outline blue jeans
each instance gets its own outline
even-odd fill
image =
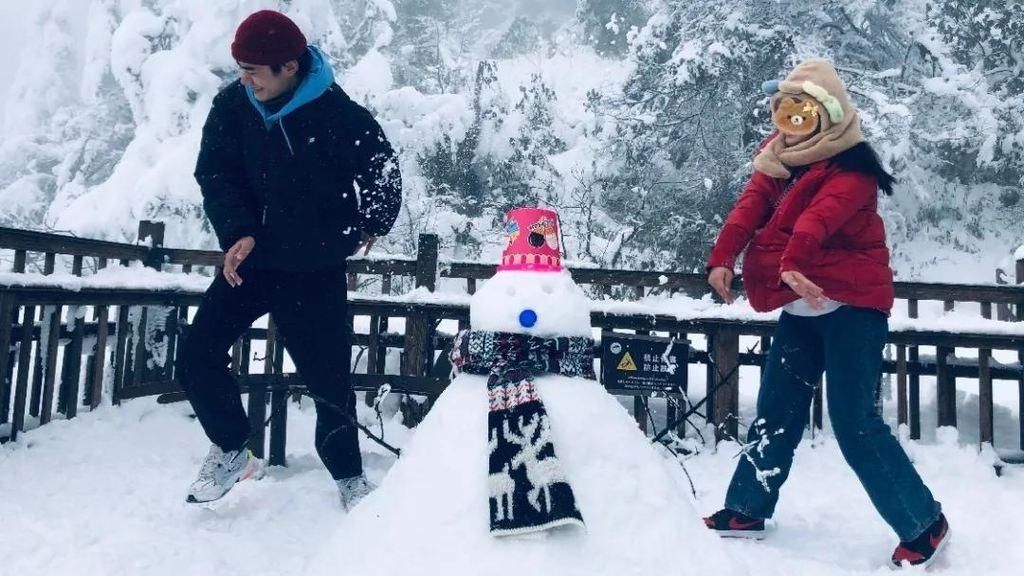
[[[887,317],[876,310],[844,306],[834,312],[818,317],[801,317],[782,312],[767,360],[757,402],[757,416],[748,433],[747,448],[741,457],[726,496],[725,508],[758,518],[770,518],[775,511],[780,489],[788,476],[796,448],[808,423],[813,394],[823,370],[827,379],[827,406],[835,438],[846,461],[856,474],[879,513],[904,542],[920,535],[938,518],[941,508],[921,479],[889,428],[875,409],[874,396],[881,372],[882,352],[888,333]]]

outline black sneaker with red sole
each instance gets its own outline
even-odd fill
[[[741,513],[727,509],[723,509],[710,516],[704,518],[705,525],[723,537],[753,539],[764,539],[766,531],[764,519],[750,517]]]
[[[939,518],[923,533],[912,541],[899,543],[892,556],[892,563],[898,567],[910,566],[919,567],[926,567],[930,565],[949,541],[950,531],[948,522],[943,513]]]

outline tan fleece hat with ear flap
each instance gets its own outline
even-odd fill
[[[842,81],[831,63],[823,59],[812,59],[802,62],[782,81],[769,81],[764,84],[764,89],[772,94],[772,109],[776,111],[781,100],[788,95],[811,101],[818,106],[820,127],[818,131],[807,139],[788,146],[782,134],[777,135],[755,158],[754,165],[756,170],[775,178],[789,178],[791,174],[787,167],[804,166],[830,158],[864,141],[857,112]]]

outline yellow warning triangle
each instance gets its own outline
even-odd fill
[[[618,370],[629,371],[637,371],[637,367],[628,350],[623,356],[619,363],[617,367]]]

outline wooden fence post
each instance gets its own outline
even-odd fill
[[[1022,367],[1018,380],[1018,400],[1019,404],[1018,408],[1019,442],[1019,447],[1024,450],[1024,348],[1018,350],[1018,365]],[[1019,286],[1024,284],[1024,247],[1018,249],[1017,254],[1020,258],[1016,262],[1016,282]],[[1024,322],[1024,301],[1017,302],[1016,319],[1019,322]]]
[[[936,347],[937,392],[937,408],[938,426],[949,426],[956,427],[957,423],[956,390],[956,379],[950,361],[951,357],[955,361],[955,347]],[[954,308],[953,302],[944,301],[944,312],[951,312]]]
[[[406,318],[406,328],[404,352],[401,373],[406,376],[423,376],[427,374],[433,357],[432,332],[432,321],[425,313],[411,312]],[[416,288],[423,287],[430,291],[435,291],[438,272],[438,262],[439,240],[435,234],[420,234],[416,265]],[[429,401],[421,403],[406,395],[401,400],[401,408],[405,425],[412,427],[419,423],[429,407]]]
[[[1016,268],[1015,272],[1016,276],[1016,283],[1019,285],[1024,283],[1024,254],[1019,254],[1023,251],[1018,249],[1018,253],[1020,256],[1016,261]],[[1020,309],[1018,309],[1018,320],[1022,315]],[[1020,302],[1019,305],[1024,305],[1024,302]]]
[[[138,327],[138,339],[133,343],[135,352],[137,373],[132,374],[134,384],[171,380],[173,371],[173,357],[179,332],[177,308],[160,306],[146,306],[141,309]],[[162,270],[163,260],[162,251],[165,234],[165,223],[158,221],[143,220],[139,222],[138,243],[148,243],[150,248],[144,260],[144,265],[158,271]]]
[[[50,311],[53,307],[42,306],[40,310],[41,334],[38,352],[36,356],[32,377],[32,387],[29,402],[29,414],[33,417],[40,417],[46,355],[42,351],[47,348],[49,338],[42,337],[52,325],[50,318]],[[49,275],[54,274],[56,258],[53,252],[45,252],[43,275]],[[59,317],[56,324],[58,332],[60,327]],[[41,421],[42,425],[47,422]]]
[[[1000,321],[1013,321],[1014,317],[1012,304],[1000,302],[996,306],[996,319]],[[1006,285],[1010,283],[1007,272],[1001,268],[997,268],[995,282],[998,285]],[[1020,276],[1018,273],[1018,279]]]
[[[733,326],[719,326],[711,335],[711,348],[710,352],[714,362],[714,379],[710,380],[717,389],[711,399],[712,403],[711,411],[712,421],[716,428],[716,439],[732,438],[742,442],[738,437],[738,415],[739,392],[738,388],[739,346],[739,331]]]
[[[956,379],[950,361],[954,349],[949,347],[936,347],[937,391],[937,423],[938,427],[947,426],[957,427],[956,389]]]
[[[910,438],[919,441],[921,437],[920,406],[920,373],[919,350],[917,346],[910,346],[908,350],[908,366],[909,374],[908,403]],[[908,303],[908,317],[913,318],[919,318],[918,300],[912,298]]]
[[[436,285],[438,274],[439,246],[439,239],[437,235],[431,234],[421,234],[419,237],[419,244],[417,253],[416,272],[416,287],[425,287],[432,292],[436,289]]]
[[[907,350],[905,345],[897,345],[897,352],[896,366],[897,378],[897,419],[898,425],[904,425],[908,424],[908,408],[907,385]]]
[[[993,390],[990,366],[992,351],[988,349],[979,349],[978,358],[979,382],[979,443],[993,445],[994,441],[994,409]],[[992,319],[992,308],[991,303],[982,303],[981,311],[984,318]]]
[[[62,305],[51,306],[49,313],[44,322],[48,323],[47,339],[45,346],[46,350],[44,366],[42,370],[43,380],[41,395],[39,416],[41,425],[47,424],[52,417],[54,390],[57,375],[56,371],[59,348],[59,339],[61,327]]]
[[[138,227],[138,243],[145,244],[148,242],[150,249],[147,253],[144,263],[145,266],[158,270],[162,270],[162,258],[160,250],[155,250],[163,247],[165,232],[165,223],[161,221],[141,220]]]
[[[266,381],[252,381],[248,388],[248,408],[247,413],[250,421],[251,435],[248,447],[257,458],[264,458],[266,451],[266,430],[264,424],[266,416],[268,393]],[[271,315],[268,320],[263,361],[263,372],[266,376],[275,374],[275,362],[276,348],[281,344],[278,340],[276,324]]]
[[[0,424],[7,423],[12,382],[12,366],[10,350],[13,325],[16,320],[15,298],[13,294],[0,292]]]
[[[126,369],[129,360],[128,351],[128,335],[131,330],[130,315],[130,307],[121,303],[118,307],[118,315],[115,329],[116,339],[114,358],[114,371],[111,401],[114,406],[119,405],[121,400],[121,392],[125,382],[125,376],[130,371]],[[58,310],[58,322],[59,320],[59,308]]]
[[[428,353],[433,351],[428,339],[430,330],[429,319],[423,314],[413,314],[406,318],[406,332],[405,353],[403,361],[403,375],[416,376],[421,376],[426,374],[428,370]],[[423,287],[432,292],[436,289],[438,253],[438,236],[425,234],[419,236],[419,247],[417,255],[416,274],[416,288]]]
[[[81,374],[82,355],[85,326],[85,315],[84,305],[73,305],[68,307],[67,316],[67,326],[71,332],[70,341],[64,346],[64,357],[61,372],[61,383],[58,392],[58,412],[63,413],[68,420],[76,417],[78,408]]]
[[[287,402],[289,394],[284,381],[278,381],[270,393],[270,405],[271,415],[269,441],[269,454],[268,463],[272,466],[286,466],[287,425],[288,409]],[[283,374],[284,346],[282,341],[278,340],[275,344],[272,357],[268,356],[265,361],[273,363],[273,373],[279,375]]]
[[[33,336],[35,321],[35,307],[27,304],[23,309],[23,317],[21,339],[19,347],[18,364],[14,402],[14,410],[12,420],[11,441],[15,440],[19,432],[24,431],[25,421],[25,413],[29,383],[31,353],[33,344]]]

